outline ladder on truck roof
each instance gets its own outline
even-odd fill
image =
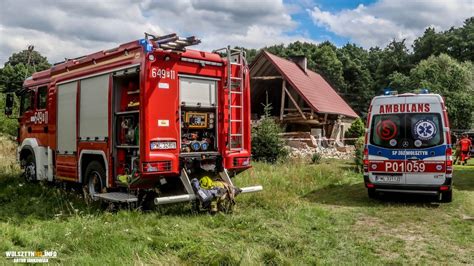
[[[185,51],[185,47],[199,44],[201,41],[194,36],[183,38],[180,37],[175,33],[170,34],[162,36],[156,36],[145,32],[145,40],[150,41],[153,45],[154,48],[160,48],[166,50],[181,51]]]
[[[244,106],[244,74],[246,65],[245,52],[243,49],[231,49],[229,45],[227,48],[224,48],[213,51],[215,53],[224,54],[227,58],[227,80],[225,88],[228,93],[228,119],[229,123],[228,134],[228,141],[227,146],[230,151],[240,151],[244,149]],[[233,71],[232,65],[236,69]]]

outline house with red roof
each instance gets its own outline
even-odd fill
[[[264,104],[271,103],[271,115],[286,125],[287,132],[299,131],[310,132],[314,135],[320,135],[329,138],[338,139],[342,138],[343,133],[358,116],[350,106],[320,74],[307,69],[307,59],[303,56],[293,57],[288,60],[272,54],[264,50],[258,54],[250,66],[252,106],[252,119],[259,119],[264,113]]]

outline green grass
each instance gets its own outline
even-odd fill
[[[230,215],[192,214],[189,204],[169,206],[154,212],[146,213],[124,210],[114,213],[102,211],[98,208],[86,206],[78,193],[64,190],[55,186],[40,184],[26,184],[19,178],[16,167],[0,168],[0,253],[0,264],[8,263],[2,253],[8,250],[56,250],[59,256],[52,263],[89,265],[96,264],[118,265],[127,264],[239,264],[243,265],[266,264],[276,265],[331,264],[472,264],[474,260],[474,242],[473,221],[465,218],[474,216],[474,165],[456,167],[454,201],[449,204],[433,203],[430,198],[418,197],[403,197],[389,198],[381,201],[368,199],[361,175],[353,172],[351,163],[325,160],[319,165],[289,163],[276,165],[255,163],[254,168],[236,177],[235,182],[240,186],[259,184],[264,185],[264,192],[238,196],[236,211]]]

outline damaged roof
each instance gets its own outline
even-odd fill
[[[269,60],[279,73],[285,78],[292,88],[296,90],[307,103],[310,106],[317,112],[321,113],[338,114],[350,117],[359,117],[355,112],[329,84],[321,75],[310,70],[304,70],[295,62],[281,58],[265,50],[260,53],[252,64],[252,69],[256,66],[257,61],[265,59]]]

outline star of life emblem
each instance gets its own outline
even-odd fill
[[[430,120],[419,120],[414,126],[414,134],[417,139],[424,140],[429,140],[433,138],[436,134],[437,130],[436,126],[434,122]]]

